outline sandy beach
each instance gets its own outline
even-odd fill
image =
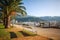
[[[37,31],[37,34],[50,38],[52,38],[54,40],[60,40],[60,29],[50,28],[41,28],[37,27],[39,28],[35,27]]]
[[[54,40],[60,40],[60,29],[52,28],[46,28],[34,27],[32,26],[35,31],[36,29],[37,34],[45,37],[50,38]],[[16,29],[17,28],[25,29],[23,28],[26,26],[19,25],[15,25]],[[24,28],[27,29],[28,31],[29,28]]]

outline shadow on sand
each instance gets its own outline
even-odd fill
[[[13,32],[9,32],[10,34],[10,38],[17,38],[17,35]]]

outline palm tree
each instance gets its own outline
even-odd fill
[[[4,20],[4,24],[5,28],[8,28],[9,27],[10,19],[11,15],[15,15],[17,13],[21,13],[23,15],[27,14],[26,13],[25,9],[26,11],[26,9],[23,5],[22,7],[23,2],[22,4],[22,0],[0,0],[0,12],[2,12],[4,18],[3,22]]]

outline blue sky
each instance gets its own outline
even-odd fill
[[[41,16],[60,16],[60,0],[23,0],[24,4],[24,5],[26,8],[27,13],[28,15],[40,17]]]

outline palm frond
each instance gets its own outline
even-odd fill
[[[18,8],[15,10],[23,15],[27,15],[27,12],[25,10]]]
[[[0,0],[0,6],[4,5],[3,4],[2,0]]]
[[[27,14],[25,10],[27,9],[23,6],[22,7],[22,3],[23,5],[22,0],[1,0],[0,3],[0,5],[4,5],[3,7],[3,12],[8,10],[6,10],[6,9],[8,5],[8,7],[9,16],[11,11],[15,11],[21,13],[23,15]],[[5,5],[3,4],[7,4]]]
[[[27,9],[23,6],[18,6],[21,8],[25,10]]]
[[[20,1],[19,5],[25,4],[21,2]]]

